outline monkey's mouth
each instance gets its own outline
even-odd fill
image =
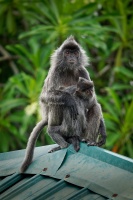
[[[69,61],[70,66],[71,65],[74,65],[76,63],[74,62],[76,61],[73,60]]]
[[[68,61],[68,65],[71,66],[77,65],[76,64],[76,60],[72,59]]]
[[[72,64],[68,63],[67,67],[66,65],[66,70],[70,70],[71,71],[75,70],[75,66],[78,66],[74,63],[70,63]]]

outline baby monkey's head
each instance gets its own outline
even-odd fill
[[[76,95],[84,99],[89,99],[93,97],[94,93],[94,86],[93,81],[90,81],[84,78],[81,77],[80,76],[77,84]]]

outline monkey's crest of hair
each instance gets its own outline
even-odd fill
[[[58,63],[58,60],[62,51],[67,48],[69,49],[69,48],[73,49],[71,48],[77,48],[79,50],[80,54],[81,65],[83,65],[80,67],[85,67],[89,65],[89,59],[86,54],[86,53],[83,49],[75,40],[73,36],[71,36],[67,38],[57,50],[55,50],[55,51],[51,57],[51,66],[55,66],[55,63]]]

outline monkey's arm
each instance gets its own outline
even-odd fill
[[[46,94],[48,95],[45,95],[45,100],[48,104],[49,105],[51,104],[64,105],[64,106],[69,108],[69,111],[72,119],[75,119],[73,120],[77,119],[78,111],[76,103],[74,97],[69,93],[65,91],[55,90],[54,91],[50,91]],[[42,95],[40,99],[43,103],[44,102],[44,98]]]
[[[96,144],[99,146],[101,146],[106,143],[106,131],[105,124],[103,119],[100,119],[100,121],[99,132],[101,136],[101,140]]]
[[[36,141],[38,137],[40,132],[43,128],[43,127],[47,125],[47,122],[45,120],[41,120],[34,128],[30,135],[27,145],[25,157],[20,169],[20,172],[23,173],[28,167],[32,161],[34,150],[34,146],[35,148]]]
[[[89,74],[87,70],[83,69],[82,68],[79,72],[79,77],[82,77],[88,80],[91,80]]]

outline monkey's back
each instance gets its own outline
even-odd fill
[[[85,132],[82,134],[82,138],[83,138],[87,139],[85,140],[96,141],[98,137],[99,132],[98,134],[100,124],[100,120],[103,118],[102,114],[101,105],[98,103],[96,103],[87,111],[86,116],[87,121],[86,126]]]

